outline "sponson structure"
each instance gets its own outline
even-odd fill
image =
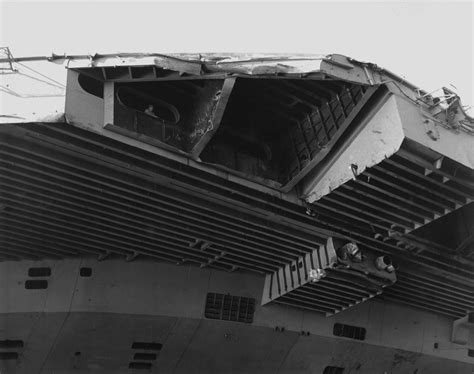
[[[474,120],[466,114],[456,93],[446,88],[436,94],[426,92],[385,69],[340,55],[201,55],[119,54],[113,55],[6,58],[2,59],[2,95],[23,104],[17,107],[5,105],[0,116],[0,368],[1,373],[259,372],[346,373],[471,373],[474,357]],[[22,68],[41,63],[67,68],[66,86],[46,79],[39,96],[34,84],[21,94]]]

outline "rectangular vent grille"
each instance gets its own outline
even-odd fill
[[[328,366],[324,369],[323,374],[343,374],[344,372],[344,368],[340,367],[330,366]]]
[[[129,368],[131,369],[135,369],[150,370],[152,366],[152,364],[147,362],[130,362],[129,364]]]
[[[48,286],[48,281],[46,280],[27,280],[25,283],[25,289],[46,289]]]
[[[80,276],[83,277],[91,277],[92,273],[92,269],[88,267],[81,267],[80,270]]]
[[[34,268],[29,268],[28,272],[28,276],[31,277],[47,277],[51,276],[51,268],[47,267],[32,267]]]
[[[133,359],[133,360],[142,361],[152,360],[156,360],[157,356],[157,354],[153,353],[135,353]]]
[[[19,356],[17,352],[0,352],[0,360],[14,360],[18,359],[18,355]]]
[[[255,304],[256,302],[254,298],[250,298],[213,293],[208,293],[207,295],[205,309],[205,318],[247,323],[252,323],[255,309]]]
[[[152,350],[159,351],[162,349],[163,345],[164,344],[159,343],[149,342],[133,342],[132,347],[132,349],[141,350]]]
[[[22,340],[0,340],[0,349],[6,349],[19,348],[23,348],[24,344]]]
[[[333,330],[333,334],[336,336],[345,337],[357,340],[365,340],[366,333],[366,329],[362,327],[359,327],[348,325],[337,323],[335,323],[334,326]]]

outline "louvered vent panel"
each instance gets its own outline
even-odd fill
[[[213,293],[208,293],[206,298],[205,315],[206,318],[247,323],[252,323],[255,309],[255,299],[251,298]]]
[[[366,333],[366,329],[362,327],[347,325],[339,323],[335,323],[333,329],[333,333],[335,336],[346,337],[351,339],[360,340],[365,340]]]

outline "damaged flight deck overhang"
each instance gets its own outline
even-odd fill
[[[308,206],[308,214],[331,223],[327,228],[352,237],[354,232],[412,250],[414,243],[409,233],[469,203],[474,199],[474,122],[463,110],[458,97],[446,88],[438,98],[423,91],[386,70],[339,55],[321,56],[236,56],[221,57],[215,55],[185,56],[147,55],[132,57],[99,57],[89,60],[70,60],[65,117],[71,122],[85,126],[109,136],[121,136],[124,142],[136,141],[183,155],[226,175],[235,175],[242,184],[250,181],[271,190],[291,194]]]
[[[23,251],[25,218],[28,224],[26,235],[35,240],[47,230],[52,239],[80,246],[76,253],[101,253],[101,259],[115,252],[130,261],[139,256],[167,259],[179,264],[186,262],[232,271],[239,268],[267,274],[266,301],[295,305],[332,314],[381,294],[415,301],[403,291],[403,284],[419,274],[406,264],[411,261],[439,275],[439,268],[449,269],[449,276],[461,278],[470,288],[471,260],[410,233],[414,230],[471,202],[474,197],[473,174],[473,121],[464,113],[458,97],[447,89],[440,98],[420,90],[391,73],[372,64],[361,63],[342,56],[254,56],[170,55],[146,55],[53,57],[52,62],[65,62],[68,68],[65,115],[56,120],[20,119],[20,125],[3,125],[3,166],[8,178],[4,200],[12,205],[3,210],[13,228],[15,247]],[[399,254],[400,274],[374,268],[377,259]],[[341,256],[317,257],[350,246],[360,248],[361,258],[351,262]],[[445,284],[432,286],[432,274],[422,289],[443,289],[442,311],[458,316],[465,309],[447,307]],[[341,304],[331,300],[331,290],[347,283],[358,283],[350,291],[363,297],[348,297],[345,291],[340,293]],[[47,208],[60,213],[44,213],[45,204],[31,205],[25,190],[41,201],[56,193]],[[319,302],[307,304],[307,293],[319,295]],[[64,226],[65,215],[74,220],[74,230]],[[92,221],[81,211],[84,201],[89,207],[87,214],[95,217]],[[51,250],[40,246],[26,253]],[[334,244],[322,245],[330,235]],[[402,285],[390,287],[398,278]]]
[[[446,89],[441,98],[430,95],[390,72],[373,64],[360,62],[341,55],[316,56],[254,55],[152,55],[97,56],[66,59],[69,70],[66,116],[69,122],[86,125],[95,123],[107,132],[112,132],[191,157],[199,162],[280,191],[288,192],[298,185],[299,194],[310,204],[371,167],[399,151],[405,143],[415,143],[434,152],[428,158],[444,155],[470,169],[474,166],[472,151],[473,120],[464,113],[456,95]],[[91,108],[98,105],[96,117],[91,117]],[[97,97],[92,102],[88,94]]]

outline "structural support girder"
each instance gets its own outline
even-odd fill
[[[345,140],[334,149],[331,155],[313,169],[302,182],[301,195],[308,203],[313,203],[345,183],[355,179],[367,169],[375,166],[394,155],[406,151],[407,143],[414,154],[419,154],[421,159],[425,159],[425,163],[434,163],[438,160],[447,158],[470,170],[474,170],[474,138],[471,133],[450,128],[440,120],[436,118],[436,113],[431,113],[423,110],[417,105],[387,91],[359,120]],[[458,120],[461,126],[462,120]]]
[[[312,281],[311,270],[322,270],[330,268],[336,264],[337,260],[336,252],[331,237],[326,246],[321,246],[308,253],[294,261],[281,267],[276,271],[266,276],[262,300],[262,306]]]
[[[348,244],[357,250],[350,255],[347,251],[347,241],[329,237],[326,245],[320,247],[290,263],[283,266],[276,271],[266,276],[262,299],[262,306],[272,301],[283,304],[321,312],[328,316],[341,312],[381,294],[384,288],[395,283],[397,279],[393,267],[389,271],[387,266],[381,267],[378,258],[372,254],[359,252],[357,246],[352,243]]]
[[[208,126],[204,134],[195,141],[190,152],[191,156],[196,159],[201,153],[218,130],[220,126],[224,113],[226,107],[233,89],[237,77],[226,78],[221,90],[217,92],[214,98],[216,102],[215,106],[212,108],[208,122]]]

